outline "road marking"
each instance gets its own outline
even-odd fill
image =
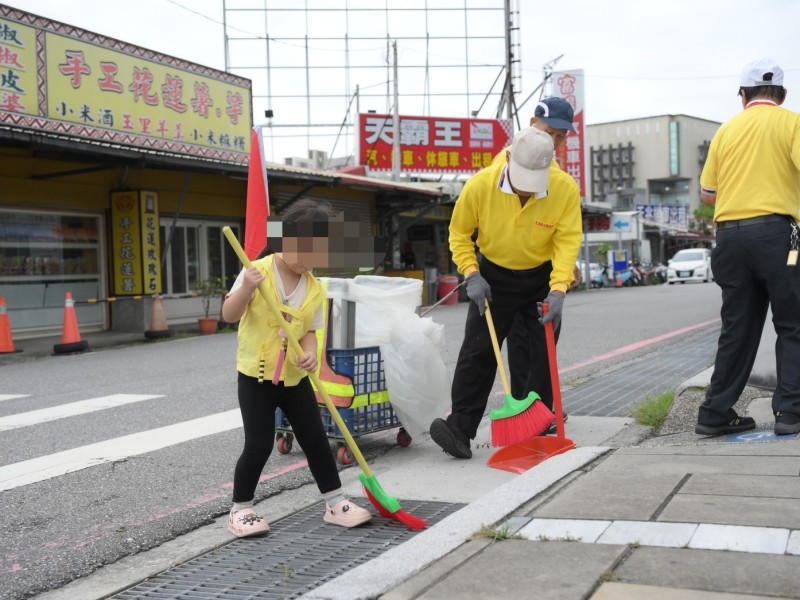
[[[7,400],[17,399],[18,398],[23,398],[28,396],[30,395],[14,394],[0,394],[0,402]]]
[[[115,394],[51,407],[8,416],[0,418],[0,432],[39,424],[55,420],[120,406],[131,403],[164,397],[163,395]]]
[[[198,438],[239,428],[242,424],[240,410],[236,409],[139,433],[124,436],[0,467],[0,491],[3,491],[42,481],[93,466],[124,459],[128,457],[143,454]]]
[[[686,327],[658,336],[622,347],[607,353],[593,357],[565,368],[559,369],[559,373],[565,373],[585,367],[631,352],[635,351],[655,343],[659,342],[722,322],[718,317],[711,320],[691,326]]]

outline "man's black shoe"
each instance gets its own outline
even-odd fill
[[[552,423],[548,429],[544,434],[545,435],[552,435],[557,433],[557,431],[556,420],[554,419]],[[565,413],[563,413],[563,417],[564,423],[566,423],[568,419],[568,415],[565,411]]]
[[[800,416],[792,413],[778,412],[776,414],[776,418],[774,430],[775,435],[787,435],[800,433]]]
[[[445,453],[456,458],[467,459],[471,458],[472,454],[469,442],[460,432],[456,431],[443,419],[437,418],[431,423],[430,430],[430,435],[432,440],[443,449]]]
[[[726,424],[715,426],[709,426],[698,423],[695,429],[695,433],[708,436],[713,436],[730,433],[736,433],[751,430],[755,428],[756,424],[754,419],[750,417],[741,417],[737,416]]]

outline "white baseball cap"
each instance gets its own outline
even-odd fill
[[[553,159],[554,147],[553,141],[550,135],[533,127],[529,127],[519,131],[514,137],[508,160],[508,174],[510,182],[514,189],[531,194],[544,192],[548,188],[550,173],[550,166]]]
[[[783,71],[774,60],[767,58],[763,58],[746,66],[741,74],[740,87],[773,86],[783,86],[783,79],[784,75]]]

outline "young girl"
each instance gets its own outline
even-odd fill
[[[233,285],[223,305],[222,316],[228,322],[239,321],[237,362],[238,378],[238,395],[245,437],[244,449],[236,465],[234,477],[233,502],[228,528],[237,538],[268,533],[270,525],[253,510],[255,490],[262,471],[272,450],[275,431],[276,408],[280,407],[288,419],[296,439],[306,455],[310,470],[326,503],[324,522],[353,528],[370,520],[372,513],[348,500],[342,492],[338,471],[321,419],[315,395],[306,373],[317,370],[317,339],[315,331],[323,326],[322,303],[325,299],[324,289],[309,271],[313,268],[327,266],[327,244],[322,233],[332,216],[330,206],[301,199],[284,212],[282,223],[281,253],[262,253],[250,269],[243,270]],[[265,280],[305,354],[298,356],[284,342],[284,335],[257,287]],[[284,351],[286,355],[282,365],[279,357]],[[315,236],[296,235],[302,231]]]

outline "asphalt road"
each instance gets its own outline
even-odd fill
[[[233,468],[242,444],[241,430],[228,412],[237,410],[235,378],[235,335],[223,334],[68,356],[51,357],[0,366],[0,531],[0,598],[23,598],[60,586],[105,564],[158,545],[209,522],[229,509]],[[721,293],[715,284],[595,290],[570,294],[565,305],[564,325],[559,345],[559,362],[565,378],[585,378],[639,360],[644,352],[656,352],[682,344],[692,335],[707,333],[717,326]],[[257,500],[313,481],[298,450],[286,456],[273,452],[257,492]],[[47,414],[30,412],[118,394],[134,394],[152,397],[101,410],[39,422]],[[452,372],[463,333],[464,304],[437,308],[428,316],[445,325],[445,361]],[[66,452],[112,440],[87,452],[100,464],[53,476]],[[381,455],[395,443],[393,431],[358,439],[369,462],[379,468]],[[164,447],[109,460],[115,449],[141,440],[130,436],[147,432]],[[198,437],[177,444],[175,425],[188,422]],[[6,472],[29,464],[28,476],[42,480],[21,484]],[[203,435],[199,419],[210,416],[206,421],[225,430]],[[50,458],[49,466],[24,462]],[[32,423],[15,420],[29,416]]]

